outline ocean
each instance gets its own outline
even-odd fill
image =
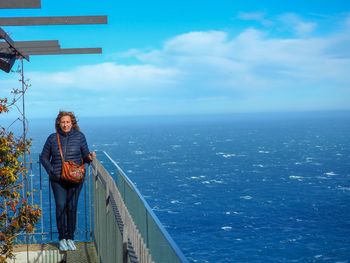
[[[308,113],[274,113],[190,116],[95,118],[81,118],[79,123],[88,140],[91,150],[107,152],[118,164],[135,184],[154,212],[190,262],[350,262],[350,112],[312,112]],[[40,152],[48,134],[54,131],[54,120],[31,120],[29,124],[29,135],[33,140],[32,155]]]

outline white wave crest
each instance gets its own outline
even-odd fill
[[[218,180],[212,179],[214,180],[209,180],[214,183],[221,184],[225,182],[222,180]]]
[[[240,199],[250,200],[254,198],[253,197],[248,195],[244,196],[240,196]]]
[[[350,191],[350,187],[348,187],[338,186],[337,189],[339,190],[346,191]]]
[[[264,153],[267,154],[271,152],[267,151],[259,150],[258,152],[260,153]]]
[[[293,175],[288,177],[291,179],[302,181],[304,178],[305,177],[299,176],[295,176]]]
[[[229,158],[234,157],[237,155],[233,153],[231,153],[217,152],[216,155],[220,155],[224,157],[225,158]]]

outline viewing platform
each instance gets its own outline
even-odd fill
[[[33,173],[33,164],[31,168],[30,183],[37,196],[32,195],[33,201],[38,200],[43,211],[43,217],[35,233],[21,237],[21,241],[14,248],[16,259],[8,262],[48,263],[55,262],[92,262],[151,263],[173,263],[188,262],[182,253],[153,212],[135,186],[116,163],[111,159],[107,153],[99,153],[88,170],[83,189],[80,196],[80,202],[84,202],[84,209],[79,203],[76,241],[78,249],[74,251],[62,252],[58,250],[57,234],[54,230],[54,202],[48,183],[46,187],[43,183],[48,177],[42,175],[40,163],[38,171],[40,178],[40,187],[34,184],[33,177],[38,176]],[[46,192],[48,198],[44,197]]]

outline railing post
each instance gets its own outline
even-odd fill
[[[87,189],[86,189],[87,187],[85,181],[84,184],[85,182],[84,187],[84,202],[85,204],[84,209],[85,221],[84,219],[85,223],[85,238],[87,241],[88,237],[88,233],[87,220],[87,204],[88,206],[87,201]]]
[[[42,184],[42,173],[41,164],[39,160],[38,164],[39,162],[39,171],[40,185],[39,200],[41,209],[43,208],[42,205],[43,201]],[[42,212],[41,219],[41,231],[42,235],[41,238],[43,241],[44,237],[44,215]],[[40,160],[40,156],[39,154],[39,158]]]
[[[53,238],[53,234],[52,219],[52,209],[51,194],[51,184],[49,179],[49,190],[48,188],[49,196],[49,202],[50,218],[49,216],[50,220],[50,239],[52,242]]]
[[[127,243],[125,242],[123,242],[123,263],[127,263],[128,254]]]

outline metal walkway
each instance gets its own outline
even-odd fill
[[[90,242],[76,242],[77,250],[75,251],[60,252],[58,249],[57,244],[33,244],[29,245],[29,261],[27,261],[27,245],[16,245],[15,250],[16,259],[8,262],[13,263],[28,263],[26,262],[35,263],[56,263],[60,262],[75,263],[99,263],[99,262],[94,243]]]

